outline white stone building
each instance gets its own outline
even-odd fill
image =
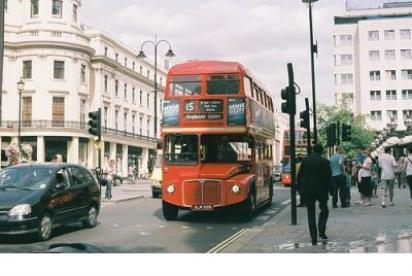
[[[335,94],[337,103],[344,101],[349,104],[356,114],[364,114],[368,116],[368,125],[377,130],[382,130],[393,117],[396,121],[400,130],[405,129],[404,120],[408,115],[412,115],[412,2],[407,3],[385,4],[380,8],[364,10],[348,10],[345,15],[335,17],[334,46],[334,60]]]
[[[154,88],[154,65],[147,60],[136,59],[136,52],[106,33],[80,25],[82,0],[8,0],[5,16],[5,39],[3,101],[2,109],[3,119],[0,129],[0,135],[2,151],[2,161],[5,161],[4,150],[8,144],[17,141],[19,95],[16,83],[21,79],[26,83],[22,95],[22,143],[31,144],[34,149],[33,159],[40,162],[49,161],[55,153],[61,153],[67,162],[83,164],[91,168],[97,166],[97,157],[93,137],[87,133],[88,112],[102,108],[103,146],[102,161],[109,158],[116,160],[118,175],[127,176],[128,166],[135,163],[141,173],[146,173],[155,152],[157,140],[154,136]],[[158,72],[159,91],[158,96],[158,125],[160,126],[162,100],[164,96],[164,86],[167,72],[159,65]]]

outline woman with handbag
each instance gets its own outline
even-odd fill
[[[113,176],[115,172],[115,162],[112,158],[107,165],[107,162],[106,164],[103,173],[105,175],[107,182],[106,187],[105,198],[110,200],[112,197],[112,190],[113,180]]]

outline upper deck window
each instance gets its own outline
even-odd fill
[[[201,91],[201,80],[200,76],[174,76],[171,81],[170,84],[169,89],[171,97],[172,96],[193,96],[200,95]]]
[[[231,95],[238,94],[239,92],[240,80],[239,76],[235,75],[216,75],[214,76],[209,76],[207,82],[207,93],[210,95]]]

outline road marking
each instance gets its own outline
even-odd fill
[[[120,226],[117,224],[113,224],[114,229],[115,228],[118,228]]]
[[[182,229],[188,229],[190,227],[186,226],[181,226]]]
[[[149,232],[140,232],[140,235],[144,236],[148,236],[152,234]]]
[[[136,228],[141,228],[143,226],[141,225],[136,225]]]
[[[242,229],[227,239],[217,245],[205,253],[218,253],[222,251],[225,248],[247,233],[248,229],[246,228],[244,228]]]
[[[290,199],[287,200],[281,203],[282,206],[288,205],[291,201]]]
[[[158,228],[165,228],[167,226],[163,225],[159,225]]]
[[[214,228],[212,226],[208,226],[207,225],[206,230],[212,230]]]

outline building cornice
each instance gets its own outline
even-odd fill
[[[52,48],[68,50],[76,51],[92,56],[95,54],[95,50],[89,46],[85,46],[68,42],[60,42],[43,40],[42,41],[38,41],[16,42],[5,42],[5,48],[18,49],[44,48]]]
[[[154,81],[151,80],[132,70],[128,68],[123,66],[119,63],[106,56],[100,55],[92,57],[92,64],[95,63],[102,63],[113,68],[119,72],[120,72],[130,77],[148,85],[152,87],[154,87]],[[165,92],[165,87],[160,86],[162,87],[159,87],[159,92]]]
[[[122,42],[119,41],[109,35],[97,30],[88,30],[89,33],[87,33],[87,30],[85,35],[90,39],[94,38],[98,38],[102,40],[106,40],[108,42],[112,44],[112,46],[116,47],[120,50],[127,52],[130,56],[136,57],[138,55],[137,54]],[[142,62],[154,69],[154,64],[147,59],[141,59]],[[164,74],[167,75],[167,71],[160,67],[158,67],[158,70]]]

